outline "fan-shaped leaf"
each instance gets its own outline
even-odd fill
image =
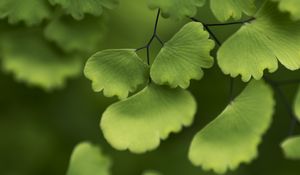
[[[101,51],[95,54],[87,61],[84,72],[86,77],[91,80],[94,91],[99,92],[103,90],[105,96],[110,97],[116,95],[122,99],[127,97],[129,92],[133,92],[139,87],[137,86],[145,84],[148,80],[148,66],[139,58],[134,49],[117,49],[115,50],[107,50]]]
[[[159,144],[161,139],[166,139],[171,132],[179,132],[183,126],[188,126],[192,123],[196,109],[196,103],[192,95],[187,91],[180,89],[173,89],[163,86],[158,86],[154,84],[151,84],[137,94],[123,101],[114,104],[107,108],[102,117],[101,122],[101,126],[104,136],[113,147],[119,150],[123,150],[128,149],[135,153],[141,153],[146,151],[155,149]]]
[[[103,38],[104,28],[104,24],[105,20],[100,18],[90,17],[83,19],[85,20],[78,21],[71,18],[61,17],[50,22],[47,26],[44,33],[45,33],[46,38],[57,43],[59,47],[64,49],[67,52],[79,51],[88,52],[92,52],[96,50],[99,46]]]
[[[278,1],[279,3],[279,8],[281,11],[288,12],[291,14],[292,19],[296,20],[300,20],[300,1],[298,0],[272,0],[274,1]]]
[[[47,0],[1,0],[0,3],[0,18],[5,18],[7,17],[9,22],[12,23],[16,23],[20,21],[24,21],[27,25],[32,25],[40,23],[43,19],[46,19],[50,17],[50,9]]]
[[[222,113],[218,117],[199,132],[197,133],[192,142],[189,152],[189,158],[193,164],[202,166],[206,170],[212,169],[216,172],[221,174],[226,172],[228,169],[233,170],[237,168],[240,163],[245,162],[249,162],[257,156],[257,147],[261,140],[263,134],[269,126],[271,122],[271,117],[273,113],[274,102],[271,89],[262,81],[252,81],[236,99],[228,105]]]
[[[282,143],[281,146],[284,152],[286,158],[291,159],[298,159],[299,161],[300,157],[300,136],[295,136],[297,137],[293,137],[289,138]]]
[[[229,38],[221,47],[218,52],[218,63],[224,73],[229,74],[234,77],[241,75],[243,81],[249,81],[252,75],[255,79],[259,79],[263,76],[263,72],[266,68],[271,72],[277,71],[278,66],[277,59],[287,68],[291,70],[299,69],[300,65],[300,22],[295,22],[290,20],[288,15],[279,12],[276,6],[276,4],[268,1],[263,6],[257,14],[255,20],[242,26],[239,31]]]
[[[4,71],[8,72],[12,72],[17,80],[28,83],[28,84],[41,87],[47,90],[51,90],[57,88],[61,88],[64,84],[66,78],[72,77],[78,75],[82,66],[80,65],[82,64],[80,60],[76,58],[68,56],[58,51],[50,45],[40,36],[38,32],[31,31],[23,32],[15,32],[7,33],[1,37],[1,41],[0,45],[3,64],[2,64]]]
[[[118,1],[116,0],[49,0],[51,4],[55,5],[56,4],[60,5],[66,12],[68,14],[72,15],[72,17],[78,20],[79,20],[83,19],[85,14],[91,14],[95,16],[99,16],[102,15],[104,8],[110,8],[108,9],[114,8],[117,4]]]
[[[203,30],[203,27],[201,23],[192,22],[185,25],[171,40],[166,43],[157,56],[151,68],[151,76],[154,82],[158,84],[167,84],[173,87],[179,86],[186,89],[189,85],[191,79],[196,79],[198,80],[202,78],[203,74],[202,68],[210,68],[213,64],[213,59],[210,55],[210,51],[214,48],[214,42],[209,39],[209,34]]]
[[[191,17],[195,15],[196,15],[197,9],[197,7],[200,7],[204,5],[205,1],[206,0],[148,0],[149,7],[152,9],[160,8],[162,11],[162,15],[165,17],[169,17],[169,16],[176,19],[182,19],[185,17]]]
[[[83,142],[79,144],[78,144],[74,150],[71,157],[69,167],[67,173],[67,175],[108,175],[110,174],[109,170],[111,166],[111,162],[110,159],[102,154],[100,147],[99,147],[87,142]]]
[[[226,21],[231,18],[237,20],[241,18],[243,13],[244,13],[249,16],[254,15],[255,11],[256,11],[255,0],[225,0],[227,1],[221,0],[210,0],[210,4],[212,11],[218,20],[223,22]]]

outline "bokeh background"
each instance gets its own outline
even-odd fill
[[[81,141],[90,141],[101,145],[103,152],[113,160],[112,175],[138,175],[147,169],[155,169],[166,175],[211,175],[213,172],[204,172],[198,167],[194,167],[187,158],[188,147],[194,135],[210,121],[216,117],[226,106],[229,93],[229,77],[222,74],[222,73],[216,64],[212,69],[206,70],[204,79],[200,81],[193,81],[190,90],[196,98],[198,103],[198,112],[192,126],[184,129],[179,134],[172,134],[166,141],[162,141],[161,145],[157,150],[141,155],[132,154],[127,151],[118,151],[113,149],[105,140],[99,128],[100,117],[105,108],[116,100],[115,98],[106,98],[100,93],[94,93],[91,88],[90,81],[84,78],[81,70],[79,75],[68,80],[64,88],[48,91],[41,88],[17,81],[12,73],[8,73],[2,70],[0,74],[0,175],[62,175],[66,172],[70,155],[74,146]],[[148,9],[145,0],[122,0],[116,9],[107,11],[106,32],[102,41],[97,50],[108,48],[137,48],[144,45],[152,34],[156,12]],[[265,136],[263,142],[259,148],[259,157],[249,165],[242,165],[237,171],[228,173],[236,175],[261,175],[265,174],[280,175],[300,175],[300,161],[289,161],[284,158],[279,146],[281,141],[289,135],[290,119],[283,105],[278,101],[272,127]],[[174,21],[167,19],[160,19],[158,33],[165,42],[184,24],[189,21]],[[224,26],[212,28],[222,42],[240,26]],[[291,72],[281,68],[274,75],[268,75],[277,80],[292,79],[300,76],[299,71]],[[206,6],[199,10],[197,18],[207,22],[217,22]],[[284,86],[283,88],[288,98],[292,102],[298,84]],[[12,27],[5,18],[0,21],[0,36],[7,35],[2,29]],[[237,77],[235,81],[234,94],[238,94],[245,85]],[[79,55],[83,64],[94,51]],[[155,55],[160,47],[159,43],[154,43],[151,55]],[[28,29],[23,23],[14,25],[22,32]],[[4,65],[0,54],[1,68]],[[98,35],[104,35],[100,31]]]

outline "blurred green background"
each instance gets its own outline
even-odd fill
[[[141,155],[132,154],[127,151],[120,152],[115,150],[105,141],[99,128],[100,116],[107,106],[117,99],[104,97],[101,93],[94,93],[88,80],[84,78],[82,73],[77,77],[68,80],[66,85],[63,89],[48,91],[16,81],[13,75],[2,71],[0,75],[0,175],[60,175],[65,174],[73,147],[79,142],[88,140],[101,145],[105,154],[110,156],[113,160],[112,175],[138,175],[147,169],[155,169],[166,175],[209,175],[213,172],[204,172],[190,163],[187,157],[188,148],[194,134],[220,113],[226,105],[229,93],[229,77],[222,74],[216,64],[212,69],[206,70],[204,79],[200,81],[193,81],[190,89],[197,99],[198,105],[198,112],[192,126],[184,129],[178,134],[172,134],[169,139],[163,141],[157,150]],[[117,8],[107,12],[106,35],[98,50],[109,48],[137,48],[144,45],[152,34],[156,12],[148,9],[145,0],[122,0]],[[227,174],[244,175],[258,175],[262,174],[283,175],[300,175],[300,161],[293,161],[285,160],[279,146],[280,142],[288,135],[290,119],[284,107],[278,102],[272,127],[268,132],[259,148],[260,156],[249,165],[243,165],[236,171]],[[174,21],[162,18],[159,23],[158,33],[165,42],[184,24],[189,21]],[[240,26],[215,27],[213,30],[220,39],[224,40]],[[281,68],[273,75],[269,75],[276,79],[290,79],[300,76],[299,71],[293,72]],[[199,10],[197,18],[207,22],[217,22],[206,6]],[[283,87],[291,102],[298,85],[290,85]],[[237,77],[233,93],[238,94],[244,85]],[[80,55],[82,62],[95,52],[91,51]],[[8,26],[7,19],[2,19],[0,31]],[[158,42],[154,44],[152,56],[156,53],[160,46]],[[17,24],[19,31],[26,30],[23,24]],[[4,31],[0,36],[5,36]],[[100,31],[98,35],[103,35]],[[3,61],[0,66],[3,67]]]

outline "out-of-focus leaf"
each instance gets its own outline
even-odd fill
[[[298,0],[274,0],[272,1],[277,1],[279,4],[279,9],[284,12],[289,12],[291,15],[292,19],[296,20],[300,20],[300,1]]]
[[[0,3],[0,18],[8,18],[8,21],[13,24],[18,22],[21,21],[25,22],[28,25],[32,25],[40,23],[43,19],[46,19],[50,17],[50,9],[47,0],[1,0]]]
[[[67,173],[67,175],[110,175],[110,171],[111,163],[110,159],[102,153],[100,147],[87,142],[83,142],[79,144],[78,144],[73,151],[70,161],[69,166]]]
[[[82,62],[78,59],[73,56],[68,56],[54,48],[42,38],[40,32],[32,31],[25,31],[18,31],[8,32],[3,35],[0,40],[0,54],[2,58],[2,66],[4,71],[8,73],[13,73],[18,81],[25,82],[30,85],[41,87],[46,90],[50,90],[63,87],[66,79],[78,75],[80,71],[82,66]]]
[[[295,136],[290,138],[289,138],[284,141],[281,145],[282,148],[284,152],[285,157],[289,159],[293,159],[300,160],[300,136]]]
[[[47,26],[44,31],[46,38],[50,40],[55,42],[58,46],[68,52],[80,51],[85,52],[93,52],[100,47],[101,42],[104,38],[105,28],[104,26],[105,20],[104,18],[88,17],[83,20],[79,21],[66,17],[62,17],[54,20],[50,22]]]
[[[74,18],[78,20],[79,20],[83,19],[85,14],[91,14],[95,16],[99,16],[103,14],[104,8],[108,8],[110,9],[116,7],[118,0],[49,0],[50,3],[54,5],[57,4],[61,6],[65,11],[66,13],[71,15]]]

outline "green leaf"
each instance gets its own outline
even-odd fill
[[[113,8],[117,5],[118,1],[119,0],[49,0],[50,3],[54,5],[57,4],[59,5],[64,9],[66,13],[71,15],[74,18],[78,20],[79,20],[83,19],[85,14],[91,14],[95,16],[99,16],[103,14],[104,8],[109,8],[109,9]]]
[[[167,84],[173,87],[179,86],[182,88],[186,88],[190,85],[190,80],[193,79],[199,80],[203,77],[203,72],[201,68],[210,68],[213,64],[214,59],[210,56],[210,52],[214,47],[214,42],[209,39],[209,34],[203,30],[202,23],[190,22],[183,27],[170,41],[166,42],[164,46],[159,53],[156,58],[152,66],[150,71],[151,77],[155,83],[160,84]]]
[[[86,77],[92,81],[92,87],[95,92],[99,92],[103,90],[104,95],[110,97],[116,95],[121,99],[126,98],[130,92],[135,92],[139,85],[144,85],[148,80],[149,75],[148,67],[139,57],[136,53],[134,49],[116,49],[114,50],[107,50],[101,51],[93,55],[87,62],[84,71]]]
[[[210,6],[213,13],[218,20],[223,22],[228,20],[231,18],[237,20],[241,18],[243,13],[244,13],[249,16],[254,15],[254,14],[256,11],[255,0],[225,0],[227,1],[221,0],[210,0]]]
[[[148,0],[150,9],[157,9],[157,8],[161,9],[163,17],[169,17],[177,19],[182,19],[186,17],[192,17],[196,15],[198,7],[202,7],[205,4],[206,0]],[[256,12],[255,0],[225,0],[227,1],[221,0],[210,0],[210,6],[213,12],[217,19],[221,21],[225,21],[231,18],[237,19],[241,18],[243,13],[248,15],[252,15]]]
[[[18,22],[23,21],[28,25],[30,26],[32,25],[39,24],[41,21],[50,17],[50,9],[47,0],[1,0],[0,3],[0,18],[8,18],[9,23],[13,24]]]
[[[289,159],[293,159],[300,160],[300,136],[295,136],[290,138],[289,138],[284,141],[281,145],[282,148],[284,152],[285,157]]]
[[[300,68],[300,22],[295,22],[290,20],[289,16],[278,11],[275,3],[270,2],[266,2],[255,16],[255,20],[245,24],[232,36],[222,45],[218,52],[218,63],[220,67],[225,74],[229,74],[234,77],[241,75],[243,81],[249,81],[251,77],[257,79],[261,79],[263,75],[263,70],[268,69],[270,73],[276,71],[278,67],[278,61],[290,70],[295,70]]]
[[[17,32],[15,31],[6,33],[1,37],[0,48],[2,59],[3,65],[2,63],[3,71],[13,73],[18,81],[25,82],[30,85],[41,87],[46,90],[50,90],[63,87],[66,79],[70,77],[77,76],[80,72],[82,63],[79,59],[66,55],[58,51],[50,45],[41,37],[39,32],[33,31],[26,31],[22,30],[22,32]]]
[[[79,144],[78,144],[73,151],[69,165],[68,172],[67,170],[67,175],[109,175],[110,173],[111,162],[110,159],[102,154],[100,147],[97,146],[87,142],[83,142]]]
[[[284,12],[288,12],[290,13],[293,20],[300,20],[300,1],[298,0],[272,0],[275,1],[279,2],[279,9]]]
[[[251,81],[241,94],[236,99],[230,103],[220,115],[203,129],[196,134],[191,144],[189,152],[189,158],[195,166],[201,165],[206,171],[211,169],[220,174],[226,173],[227,169],[233,170],[237,168],[240,163],[248,163],[254,159],[257,155],[257,148],[260,142],[262,136],[270,125],[273,112],[274,102],[271,89],[263,81]]]
[[[178,88],[176,89],[172,89],[166,86],[160,86],[153,84],[149,84],[144,90],[125,100],[116,103],[107,108],[102,117],[100,126],[101,126],[103,133],[108,142],[115,148],[119,150],[124,150],[128,149],[132,152],[137,153],[141,153],[152,150],[158,147],[160,143],[160,139],[167,139],[167,138],[171,132],[179,132],[183,126],[188,126],[192,123],[196,110],[196,102],[191,94],[187,91]]]
[[[142,175],[162,175],[160,172],[152,170],[147,170],[149,171],[145,171]]]
[[[47,39],[54,42],[61,48],[68,52],[80,51],[85,52],[92,52],[96,50],[99,46],[104,36],[104,24],[105,20],[103,18],[89,17],[85,18],[84,20],[78,21],[71,18],[65,17],[61,17],[50,22],[47,26],[44,32]]]
[[[149,7],[152,9],[157,9],[157,8],[161,9],[163,17],[171,17],[175,19],[182,19],[186,17],[190,17],[195,16],[197,12],[197,8],[203,6],[205,2],[205,0],[148,0]]]
[[[299,86],[296,96],[294,103],[294,107],[293,105],[294,109],[294,113],[295,111],[296,116],[300,122],[300,88]]]

